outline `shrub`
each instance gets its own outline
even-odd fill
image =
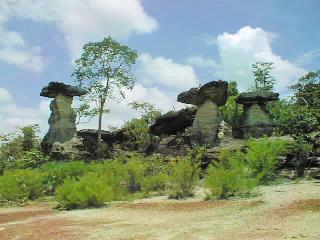
[[[40,138],[36,135],[39,131],[38,125],[28,125],[30,126],[21,127],[18,131],[3,135],[0,135],[0,175],[7,169],[16,169],[37,168],[49,159],[43,155],[41,151],[40,142]]]
[[[43,178],[43,174],[36,170],[7,170],[4,175],[0,177],[0,196],[6,200],[13,201],[22,201],[28,199],[34,199],[42,195],[44,189]]]
[[[258,139],[260,140],[251,140],[247,142],[245,148],[236,150],[237,151],[227,150],[221,151],[218,155],[218,159],[219,161],[210,165],[207,171],[207,175],[205,179],[205,185],[210,191],[212,195],[221,198],[225,198],[238,194],[249,193],[251,189],[259,184],[265,183],[269,178],[273,176],[278,164],[277,156],[285,153],[287,148],[288,143],[286,141],[280,140]]]
[[[183,157],[185,158],[181,158],[175,163],[171,163],[171,168],[172,170],[171,175],[171,181],[173,188],[173,193],[171,197],[176,198],[183,198],[188,197],[193,195],[193,192],[197,182],[199,180],[200,170],[198,164],[194,164],[191,157]]]
[[[246,143],[245,155],[245,159],[249,167],[252,171],[253,177],[257,178],[260,183],[264,183],[268,178],[273,177],[276,169],[278,165],[278,156],[286,153],[288,145],[288,142],[284,140],[272,140],[265,138],[257,140],[251,140]]]
[[[62,185],[57,188],[56,198],[58,202],[60,208],[67,209],[67,210],[72,209],[94,207],[99,207],[103,206],[105,202],[112,201],[113,197],[113,192],[111,187],[107,185],[105,181],[101,177],[96,174],[92,173],[88,173],[78,181],[74,179],[67,179]]]
[[[144,178],[144,166],[142,162],[139,158],[137,158],[129,161],[125,166],[128,174],[128,189],[131,193],[139,191],[141,188],[142,183]]]
[[[70,162],[50,162],[43,165],[41,169],[46,172],[46,176],[45,181],[47,188],[47,192],[53,194],[57,186],[61,185],[66,179],[72,179],[79,180],[79,178],[83,176],[83,175],[91,170],[91,165],[80,161],[74,161]]]
[[[221,198],[225,198],[241,193],[248,193],[251,189],[257,185],[257,180],[251,177],[252,171],[249,167],[245,161],[245,154],[239,150],[234,152],[229,150],[226,150],[219,153],[218,158],[219,158],[219,162],[211,164],[207,170],[207,175],[205,178],[205,185],[210,191],[212,195]]]
[[[170,182],[170,179],[168,175],[164,173],[159,173],[159,174],[146,177],[143,182],[143,188],[144,192],[149,193],[147,192],[163,191],[167,189]]]
[[[105,161],[101,163],[95,164],[92,166],[92,170],[102,178],[104,179],[106,186],[112,187],[111,188],[113,192],[113,199],[116,200],[125,200],[128,193],[127,183],[128,177],[128,173],[125,167],[125,164],[115,160],[112,161]]]

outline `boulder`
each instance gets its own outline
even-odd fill
[[[45,97],[54,98],[50,105],[51,114],[48,121],[49,125],[49,129],[43,140],[41,144],[42,148],[45,153],[50,154],[52,147],[55,142],[64,143],[72,139],[76,134],[76,115],[72,107],[73,96],[79,96],[85,94],[86,92],[75,87],[63,84],[64,83],[50,82],[49,85],[43,88],[40,95]]]
[[[265,136],[271,136],[274,130],[274,127],[270,116],[266,108],[266,104],[270,101],[274,101],[279,99],[279,94],[271,92],[248,92],[246,93],[241,93],[236,100],[237,103],[245,105],[243,107],[244,110],[239,126],[233,129],[233,134],[235,138],[247,139],[252,137],[255,138],[259,138]]]
[[[187,108],[181,110],[177,112],[169,112],[157,118],[155,122],[150,128],[150,133],[157,136],[166,135],[171,135],[179,133],[182,133],[186,128],[191,126],[193,122],[195,116],[196,110],[196,108]]]
[[[227,96],[228,82],[219,80],[210,82],[198,88],[193,88],[186,92],[184,92],[178,95],[178,101],[183,103],[196,105],[198,108],[193,123],[191,133],[191,141],[193,145],[205,145],[208,147],[213,147],[219,145],[218,131],[219,133],[219,125],[222,120],[218,107],[224,105],[226,102]]]
[[[88,160],[91,156],[91,154],[85,150],[84,144],[82,142],[79,137],[74,137],[64,143],[56,142],[53,143],[52,148],[50,154],[51,159],[64,161],[67,160],[83,160],[81,159]]]

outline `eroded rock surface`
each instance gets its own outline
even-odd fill
[[[266,108],[266,104],[270,101],[274,101],[279,99],[279,94],[271,92],[249,92],[245,93],[241,93],[237,99],[236,102],[244,105],[244,110],[240,125],[240,126],[234,129],[234,136],[238,138],[244,138],[244,139],[252,137],[255,138],[259,138],[265,136],[271,136],[274,130],[274,127],[270,116]]]
[[[222,120],[218,107],[224,105],[227,99],[228,82],[219,80],[210,82],[198,88],[193,88],[186,92],[184,92],[178,95],[178,101],[183,103],[196,105],[198,108],[193,123],[191,133],[191,141],[193,145],[205,145],[208,147],[213,147],[219,145],[218,131],[219,133],[219,125]]]
[[[164,135],[170,135],[180,133],[182,133],[186,128],[191,126],[193,122],[196,112],[196,108],[187,108],[181,110],[177,112],[169,112],[157,118],[155,123],[150,127],[150,132],[151,134],[159,136]]]
[[[58,143],[62,144],[70,140],[76,136],[76,115],[71,107],[74,96],[80,96],[86,93],[85,91],[75,87],[61,83],[55,82],[51,82],[48,86],[44,87],[41,91],[40,95],[46,97],[50,98],[54,98],[50,105],[51,114],[48,121],[49,125],[49,130],[42,142],[42,148],[45,153],[50,154],[54,143]]]

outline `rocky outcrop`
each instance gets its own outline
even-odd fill
[[[274,127],[270,116],[266,108],[266,104],[270,101],[274,101],[279,99],[279,94],[271,92],[248,92],[246,93],[241,93],[236,100],[237,103],[242,104],[244,109],[242,118],[239,126],[233,129],[233,134],[235,138],[247,139],[251,137],[254,138],[259,138],[265,136],[271,136],[274,130]]]
[[[57,142],[53,143],[52,148],[50,154],[51,158],[55,160],[61,160],[65,161],[70,160],[89,160],[91,156],[91,153],[85,149],[83,142],[76,136],[75,136],[69,140],[63,143]]]
[[[40,96],[42,96],[50,98],[54,98],[50,105],[51,114],[48,122],[49,124],[49,130],[41,143],[43,151],[47,154],[51,154],[53,147],[55,143],[63,144],[69,141],[76,136],[76,127],[75,123],[76,119],[76,116],[71,106],[74,96],[80,96],[86,93],[84,90],[63,83],[55,82],[50,82],[48,86],[44,87],[41,91]],[[53,150],[56,152],[58,150]],[[76,148],[79,146],[75,146]]]
[[[192,125],[196,112],[196,108],[187,108],[176,112],[172,111],[158,117],[155,122],[150,128],[150,133],[157,136],[166,135],[171,135],[181,133],[188,127]]]
[[[196,105],[198,108],[193,123],[191,133],[191,141],[193,145],[205,145],[208,147],[213,147],[219,145],[218,131],[219,133],[219,125],[222,120],[218,107],[224,105],[227,99],[227,94],[228,82],[219,80],[210,82],[198,88],[193,88],[186,92],[184,92],[178,95],[178,101],[183,103]]]

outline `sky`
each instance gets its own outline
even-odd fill
[[[90,41],[100,41],[105,37],[109,36],[137,51],[139,55],[134,71],[137,81],[132,91],[126,91],[126,99],[120,102],[110,100],[106,106],[112,111],[104,117],[103,128],[106,129],[110,126],[120,127],[124,122],[140,114],[129,108],[127,104],[134,101],[149,102],[164,112],[184,107],[176,101],[177,94],[210,81],[220,79],[228,81],[233,80],[238,82],[240,91],[248,91],[253,83],[252,64],[258,61],[274,62],[273,76],[277,79],[275,90],[282,98],[290,94],[288,87],[293,84],[306,73],[320,68],[320,0],[314,0],[190,0],[4,0],[0,0],[0,133],[6,133],[28,124],[39,124],[43,135],[48,129],[49,106],[51,99],[39,97],[40,90],[51,81],[57,81],[69,84],[76,84],[71,76],[74,60],[81,56],[83,45]],[[96,128],[98,119],[94,119],[89,124],[80,124],[77,128]],[[78,100],[74,99],[74,105],[78,105]]]

